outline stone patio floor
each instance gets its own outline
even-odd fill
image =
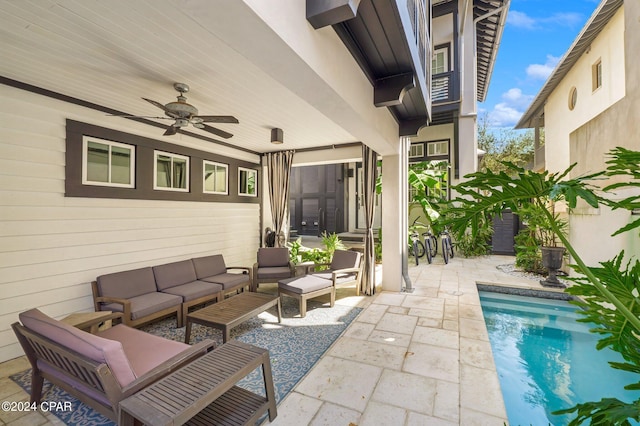
[[[278,406],[278,415],[272,425],[377,425],[465,425],[506,425],[506,413],[476,287],[477,282],[515,287],[541,289],[540,283],[506,274],[496,269],[497,265],[512,263],[515,258],[506,256],[489,256],[474,259],[455,258],[446,266],[438,256],[431,265],[409,266],[409,275],[413,284],[414,292],[378,292],[374,297],[354,296],[354,288],[339,289],[336,303],[362,307],[363,311],[306,376]],[[26,358],[22,357],[0,364],[0,399],[11,401],[28,400],[28,395],[7,376],[29,368]],[[0,425],[59,425],[64,424],[51,414],[31,413],[9,413],[0,411]]]

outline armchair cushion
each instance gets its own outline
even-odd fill
[[[356,278],[356,273],[355,272],[351,273],[343,273],[337,274],[336,279],[336,284],[340,284],[345,283],[352,281]],[[332,278],[333,273],[331,270],[327,270],[311,274],[313,276],[320,278],[326,279],[330,281],[334,278]]]
[[[190,283],[197,280],[195,269],[192,261],[190,260],[179,261],[152,267],[158,292],[159,291],[164,291],[169,288],[188,283]]]
[[[97,287],[99,292],[98,296],[127,299],[158,291],[157,290],[153,271],[151,267],[147,267],[138,269],[108,274],[97,277]]]
[[[167,339],[147,333],[122,325],[117,325],[108,329],[98,333],[98,336],[115,341],[120,343],[132,369],[136,377],[140,377],[163,363],[167,360],[181,353],[190,347],[188,344]],[[153,351],[148,349],[153,347]]]
[[[197,279],[200,279],[210,277],[221,274],[227,273],[226,265],[224,260],[223,255],[219,254],[218,255],[214,255],[197,258],[192,259],[196,274]]]
[[[257,272],[258,278],[262,279],[281,278],[286,278],[291,277],[291,269],[287,266],[282,266],[278,267],[258,267]]]
[[[287,248],[279,248],[259,248],[257,255],[257,259],[259,268],[272,267],[288,267],[289,261],[289,253]]]
[[[355,251],[343,250],[336,250],[333,255],[332,261],[330,267],[331,270],[347,269],[350,268],[359,267],[360,263],[360,259],[361,253]]]
[[[122,387],[136,380],[136,375],[124,351],[123,346],[120,342],[93,335],[49,317],[37,309],[33,309],[19,314],[20,320],[25,327],[45,336],[64,347],[71,349],[94,361],[109,365],[116,379]]]

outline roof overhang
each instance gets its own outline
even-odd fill
[[[620,7],[623,5],[623,0],[602,0],[571,46],[560,60],[555,68],[529,107],[514,128],[519,129],[523,129],[544,126],[544,107],[547,99],[570,70],[589,47],[593,41],[607,24]]]
[[[398,123],[400,136],[415,135],[420,128],[427,125],[431,114],[430,85],[430,59],[431,55],[430,30],[430,1],[423,0],[395,1],[352,0],[306,0],[307,20],[316,29],[331,25],[373,86],[372,100],[376,107],[387,107]]]
[[[473,7],[474,21],[476,32],[477,72],[477,100],[482,103],[485,100],[488,90],[496,58],[508,12],[510,0],[474,0]]]

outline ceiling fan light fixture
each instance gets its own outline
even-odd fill
[[[184,127],[188,126],[189,122],[187,119],[176,119],[176,120],[174,124],[175,127]]]
[[[279,128],[274,128],[272,129],[271,130],[271,143],[274,144],[283,144],[284,141],[283,136],[283,130]]]

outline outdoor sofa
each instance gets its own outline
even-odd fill
[[[238,291],[251,286],[251,268],[226,266],[222,255],[212,255],[160,265],[113,273],[100,276],[92,284],[93,299],[96,311],[114,311],[123,313],[123,323],[131,327],[136,327],[163,317],[177,315],[177,327],[181,327],[185,323],[189,308],[212,301],[221,301],[226,293]],[[242,270],[240,274],[228,273],[232,269]]]

